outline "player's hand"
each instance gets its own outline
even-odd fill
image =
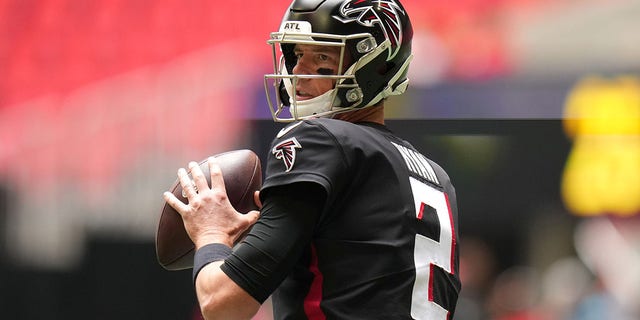
[[[254,194],[254,202],[259,210],[263,209],[262,208],[262,205],[259,194],[260,194],[260,191],[255,191]]]
[[[222,243],[232,247],[239,239],[257,220],[259,216],[259,211],[251,211],[245,214],[238,213],[230,203],[227,195],[221,170],[211,157],[208,161],[211,177],[211,188],[199,166],[196,162],[189,162],[189,170],[193,179],[192,181],[184,167],[178,170],[178,178],[188,201],[185,205],[170,192],[165,192],[163,195],[166,202],[170,205],[181,215],[187,232],[197,249],[209,243]]]

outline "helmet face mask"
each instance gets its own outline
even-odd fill
[[[344,105],[337,96],[341,90],[345,90],[355,92],[359,89],[353,72],[355,64],[342,73],[345,67],[346,47],[347,40],[363,37],[370,38],[369,34],[361,34],[348,37],[322,34],[308,33],[291,34],[286,32],[274,32],[269,42],[272,46],[275,74],[265,75],[265,86],[270,107],[275,120],[284,122],[314,117],[323,117],[353,109],[352,105]],[[336,74],[294,74],[293,69],[296,63],[294,48],[296,44],[301,44],[338,47],[340,51],[338,65]],[[298,100],[296,92],[297,83],[302,79],[317,80],[328,79],[335,83],[333,88],[319,96],[306,100]],[[360,99],[352,99],[351,104],[356,105],[361,102],[361,95],[352,92],[351,97],[360,97]],[[283,112],[287,109],[291,118],[285,118]],[[282,54],[278,58],[278,47],[282,48]],[[309,39],[313,40],[302,40],[301,38]]]
[[[412,29],[408,18],[401,5],[396,0],[380,1],[334,0],[319,1],[294,0],[284,18],[278,32],[273,32],[267,43],[272,46],[274,73],[265,75],[264,83],[268,102],[274,121],[287,122],[316,117],[328,117],[335,114],[374,105],[386,97],[404,92],[408,81],[406,75],[411,56],[411,43]],[[336,74],[325,74],[321,72],[314,74],[294,74],[293,69],[296,65],[297,59],[294,49],[298,45],[330,46],[339,48],[338,68]],[[298,82],[322,79],[333,81],[333,88],[323,94],[310,99],[298,100],[296,90]]]

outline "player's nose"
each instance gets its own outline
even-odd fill
[[[308,60],[308,59],[303,56],[301,56],[297,61],[296,65],[293,68],[292,73],[298,75],[308,75],[313,74],[313,69]]]

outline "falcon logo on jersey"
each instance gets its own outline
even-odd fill
[[[402,26],[400,14],[404,15],[405,13],[398,3],[394,0],[384,0],[370,1],[377,4],[373,7],[370,3],[362,0],[348,0],[343,3],[340,8],[340,13],[342,17],[334,16],[334,18],[344,23],[356,22],[366,27],[372,27],[377,23],[384,33],[385,38],[389,40],[391,44],[388,54],[387,60],[391,59],[398,53],[403,36],[402,31]]]
[[[292,169],[295,162],[296,156],[296,148],[303,148],[294,136],[278,144],[272,149],[272,153],[274,154],[277,159],[282,159],[284,162],[287,173]]]

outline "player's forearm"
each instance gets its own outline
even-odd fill
[[[199,272],[195,283],[196,293],[204,319],[208,320],[219,319],[249,319],[256,314],[261,305],[230,279],[220,268],[222,261],[210,263]]]

